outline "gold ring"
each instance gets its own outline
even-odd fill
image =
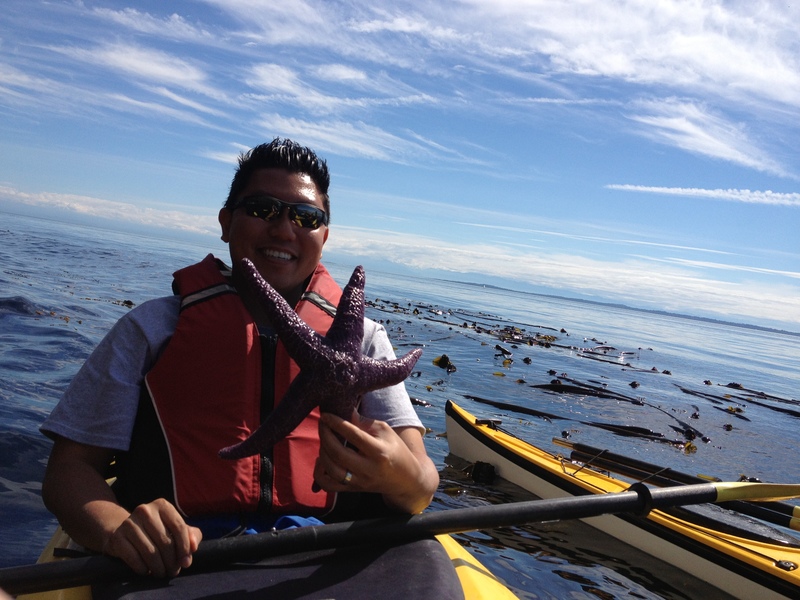
[[[352,479],[353,475],[348,469],[341,483],[344,485],[346,485],[350,483]]]

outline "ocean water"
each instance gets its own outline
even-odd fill
[[[461,283],[367,271],[367,315],[385,324],[399,355],[417,346],[425,352],[406,385],[428,430],[425,443],[443,478],[431,510],[527,499],[525,493],[509,484],[480,485],[468,479],[450,454],[444,431],[444,403],[450,398],[479,416],[501,418],[505,428],[553,452],[564,451],[551,441],[566,434],[570,439],[686,472],[736,480],[741,474],[767,481],[800,482],[796,456],[800,443],[800,335]],[[37,429],[87,355],[120,316],[146,299],[169,293],[172,271],[204,257],[209,247],[0,213],[0,560],[1,567],[33,563],[56,525],[41,503],[40,486],[50,445]],[[457,537],[522,598],[681,598],[720,597],[684,575],[574,520],[461,534]],[[555,380],[603,387],[615,393],[615,399],[560,393],[536,387]],[[505,402],[557,415],[558,419],[544,420],[492,408],[474,398]],[[642,427],[667,440],[661,442],[612,434],[595,423]],[[537,334],[555,336],[549,347],[504,339],[501,331],[516,330],[526,339]],[[354,264],[327,264],[338,281],[345,283]],[[449,373],[433,362],[445,353],[457,370]],[[684,446],[687,426],[699,433],[690,452]],[[498,344],[513,354],[509,358],[495,348]]]

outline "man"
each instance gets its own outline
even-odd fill
[[[289,140],[276,139],[243,155],[219,218],[223,239],[229,246],[232,271],[212,257],[176,273],[177,295],[143,303],[119,321],[84,365],[41,430],[55,440],[43,485],[43,499],[73,540],[87,548],[121,558],[138,573],[172,577],[188,565],[204,533],[199,527],[218,517],[238,519],[245,527],[259,522],[269,527],[280,514],[325,515],[336,509],[339,494],[357,492],[378,495],[387,508],[408,513],[421,512],[429,503],[438,484],[438,473],[425,451],[419,423],[402,384],[366,395],[349,422],[330,414],[313,414],[271,455],[226,462],[215,455],[240,412],[265,418],[292,377],[264,312],[238,270],[242,259],[250,258],[264,278],[302,315],[310,313],[323,333],[327,317],[303,298],[308,289],[335,296],[337,288],[320,262],[330,219],[328,166],[311,151]],[[382,327],[365,318],[364,352],[378,359],[395,357]],[[112,489],[106,483],[111,461],[117,462],[119,480]],[[191,300],[210,285],[221,291],[208,300]],[[190,461],[178,458],[185,447],[197,449]]]

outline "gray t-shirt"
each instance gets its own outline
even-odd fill
[[[180,296],[169,296],[148,301],[133,309],[119,320],[100,343],[75,376],[62,398],[41,427],[42,432],[51,437],[57,435],[79,443],[124,451],[129,449],[132,432],[145,375],[150,371],[175,330],[180,306]],[[365,394],[358,411],[365,417],[386,421],[391,428],[411,426],[424,430],[402,383]],[[362,353],[375,359],[386,360],[396,358],[393,349],[383,326],[365,317]]]

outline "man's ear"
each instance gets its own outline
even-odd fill
[[[229,234],[232,216],[232,212],[226,208],[221,208],[218,215],[218,219],[220,224],[222,233],[221,237],[222,241],[229,243]]]

